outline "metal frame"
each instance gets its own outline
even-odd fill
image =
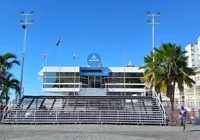
[[[151,16],[152,17],[152,21],[148,20],[147,19],[147,24],[151,24],[152,26],[152,51],[154,52],[155,43],[154,45],[155,40],[154,42],[155,37],[155,33],[154,35],[155,31],[154,33],[154,27],[156,24],[160,24],[160,20],[157,20],[155,23],[155,17],[160,16],[160,12],[155,13],[157,14],[151,14],[148,10],[147,15],[147,16]]]
[[[25,21],[24,23],[22,19],[20,22],[21,25],[22,23],[22,27],[24,30],[24,43],[23,47],[22,60],[21,74],[20,83],[20,87],[19,100],[21,99],[22,95],[22,94],[24,91],[22,93],[23,84],[24,70],[25,52],[26,54],[26,44],[27,30],[28,25],[33,23],[33,20],[28,21],[28,16],[30,16],[34,14],[34,13],[32,10],[29,14],[25,14],[24,11],[21,11],[20,14],[21,15],[25,16]]]

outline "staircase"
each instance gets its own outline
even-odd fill
[[[29,107],[25,108],[19,108],[17,107],[6,112],[6,115],[4,115],[3,123],[14,123],[41,124],[70,123],[74,124],[79,123],[85,123],[89,124],[93,123],[116,124],[137,124],[166,125],[166,120],[165,111],[162,105],[157,97],[151,96],[116,96],[64,96],[54,96],[44,97],[36,96],[38,97],[29,96],[25,96],[21,103]],[[41,99],[41,105],[46,106],[46,110],[43,110],[35,108],[37,102],[34,102],[35,99]],[[90,95],[95,92],[104,92],[100,89],[101,90],[86,89]],[[82,91],[81,95],[83,95],[84,91]],[[27,104],[27,100],[29,101]]]
[[[104,88],[81,88],[79,92],[79,96],[106,96],[106,89]]]

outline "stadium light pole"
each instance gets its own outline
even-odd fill
[[[156,24],[160,24],[160,20],[159,19],[155,21],[155,17],[160,16],[160,12],[155,13],[157,14],[152,14],[149,10],[147,13],[147,16],[151,16],[152,18],[152,20],[147,20],[147,24],[151,24],[152,26],[152,51],[154,54],[155,42],[155,34],[154,29],[155,31],[154,27]],[[155,83],[153,86],[153,91],[155,91]],[[154,55],[153,58],[153,63],[155,60],[154,59]]]
[[[154,54],[155,42],[155,34],[154,29],[155,31],[154,27],[156,24],[160,24],[160,20],[159,19],[155,21],[155,17],[160,16],[160,12],[158,12],[155,14],[153,14],[148,11],[147,14],[147,16],[151,16],[152,18],[152,20],[147,20],[147,24],[151,24],[152,26],[152,51]],[[153,58],[153,63],[154,61],[154,56]]]
[[[21,23],[23,30],[24,28],[24,39],[23,48],[22,59],[21,74],[20,85],[19,100],[21,99],[22,93],[23,84],[24,70],[24,64],[26,49],[26,43],[27,31],[27,27],[28,25],[33,23],[33,20],[28,20],[28,16],[30,16],[34,14],[34,11],[30,11],[30,13],[24,13],[24,11],[22,11],[21,10],[20,15],[25,16],[25,21],[21,20],[20,21],[20,25]]]

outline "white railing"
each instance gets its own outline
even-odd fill
[[[157,92],[152,90],[153,96],[157,99],[159,106],[159,108],[160,106],[164,116],[165,121],[166,119],[166,114],[165,109],[161,101],[160,100],[159,96],[158,96]]]
[[[5,117],[5,115],[6,115],[9,110],[10,112],[10,110],[15,108],[17,103],[16,104],[17,100],[16,102],[15,97],[13,97],[8,103],[4,109],[3,110],[3,121]]]
[[[148,124],[165,124],[163,123],[164,121],[162,116],[163,115],[158,112],[157,114],[153,113],[147,113],[143,111],[139,113],[123,111],[109,110],[104,110],[98,111],[100,110],[84,111],[75,111],[77,110],[71,111],[51,110],[47,111],[29,110],[27,111],[23,110],[23,111],[19,110],[15,110],[10,112],[9,112],[7,117],[4,121],[4,123],[121,123]]]

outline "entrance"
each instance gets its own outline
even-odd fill
[[[89,86],[89,88],[100,88],[101,86],[101,77],[99,76],[89,76],[88,80]]]

